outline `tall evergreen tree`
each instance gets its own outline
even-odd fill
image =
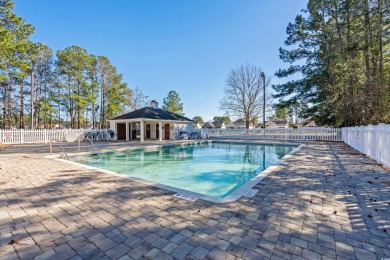
[[[179,115],[184,115],[183,110],[183,103],[181,103],[181,100],[179,96],[178,92],[172,90],[172,91],[169,92],[166,98],[164,98],[163,103],[162,109],[167,110],[171,112],[175,113]]]
[[[127,86],[127,84],[122,82],[123,78],[121,74],[118,74],[116,69],[110,62],[107,57],[99,56],[97,64],[98,72],[100,76],[100,127],[104,129],[107,119],[111,118],[123,112],[130,106],[131,90]]]
[[[14,122],[15,108],[20,94],[25,92],[21,86],[21,90],[17,95],[15,86],[20,86],[24,84],[23,81],[27,76],[29,65],[29,61],[27,57],[32,45],[29,39],[34,30],[33,26],[26,23],[23,19],[12,12],[14,7],[13,1],[9,0],[0,0],[0,83],[0,97],[2,105],[2,115],[1,119],[3,128],[9,128],[14,126]]]
[[[38,42],[36,55],[34,63],[34,81],[33,105],[35,113],[35,125],[42,127],[47,128],[51,122],[53,115],[55,111],[53,106],[53,91],[52,87],[54,82],[53,71],[53,54],[51,49],[47,46]]]
[[[273,86],[277,93],[275,97],[280,99],[280,106],[288,107],[300,101],[302,105],[300,117],[312,117],[319,123],[337,126],[344,126],[375,123],[382,121],[390,121],[390,74],[384,72],[389,70],[390,52],[389,38],[390,14],[390,2],[381,0],[338,0],[334,1],[324,0],[309,0],[306,11],[295,18],[294,22],[289,24],[287,28],[288,37],[285,42],[288,49],[280,49],[280,57],[284,62],[292,64],[286,69],[280,69],[276,74],[280,79],[295,74],[302,75],[300,79]]]
[[[2,128],[20,127],[25,128],[29,123],[32,128],[39,127],[52,127],[54,123],[68,122],[67,126],[75,128],[90,126],[89,121],[92,121],[92,127],[96,126],[97,115],[99,115],[100,127],[104,127],[107,119],[125,111],[129,107],[132,92],[123,81],[122,75],[118,73],[116,69],[106,57],[97,57],[88,53],[85,49],[78,46],[72,46],[57,52],[54,61],[52,50],[43,44],[31,42],[30,37],[34,30],[32,26],[13,13],[14,4],[12,0],[0,0],[0,124]],[[25,115],[30,112],[30,117]]]
[[[68,100],[65,104],[66,109],[69,111],[70,119],[70,126],[74,128],[79,128],[81,127],[83,112],[88,103],[89,92],[91,84],[89,75],[91,70],[93,70],[94,58],[84,49],[78,46],[72,46],[57,52],[57,69],[61,75],[65,76],[66,95],[65,95]]]

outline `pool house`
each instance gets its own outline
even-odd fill
[[[183,116],[158,108],[158,101],[153,100],[148,107],[146,107],[118,116],[107,121],[110,123],[110,129],[115,132],[114,140],[124,140],[128,141],[133,140],[138,140],[142,142],[146,139],[163,140],[174,140],[179,132],[182,131],[193,132],[193,121]]]

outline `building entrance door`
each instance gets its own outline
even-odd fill
[[[170,138],[170,124],[165,124],[164,127],[165,139],[169,140]]]

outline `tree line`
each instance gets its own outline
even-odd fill
[[[303,118],[313,118],[317,123],[334,126],[348,126],[374,124],[381,122],[390,122],[390,1],[380,0],[309,0],[307,6],[303,13],[296,16],[295,21],[288,25],[287,30],[286,48],[280,48],[280,57],[282,61],[290,64],[287,68],[277,71],[276,76],[283,78],[296,74],[300,79],[286,81],[286,83],[272,86],[277,93],[273,96],[279,99],[279,107],[291,108],[299,104],[299,116]]]
[[[55,124],[73,128],[92,127],[106,128],[106,120],[130,109],[137,109],[145,106],[149,101],[140,88],[130,89],[124,81],[121,75],[107,57],[93,55],[80,46],[71,46],[58,51],[54,54],[51,48],[41,43],[33,42],[30,38],[35,28],[13,13],[14,4],[12,0],[0,0],[0,127],[5,128],[52,128]]]

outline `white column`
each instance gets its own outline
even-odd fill
[[[159,125],[159,141],[162,141],[163,140],[162,133],[163,135],[162,127],[162,123],[160,120]]]
[[[142,119],[140,122],[140,141],[143,142],[144,142],[144,122]]]
[[[130,123],[126,122],[126,141],[129,141],[129,124]]]
[[[111,130],[115,131],[115,121],[109,121],[110,127]]]
[[[114,123],[114,128],[113,129],[115,133],[113,140],[118,140],[118,132],[117,128],[118,130],[117,123]]]

